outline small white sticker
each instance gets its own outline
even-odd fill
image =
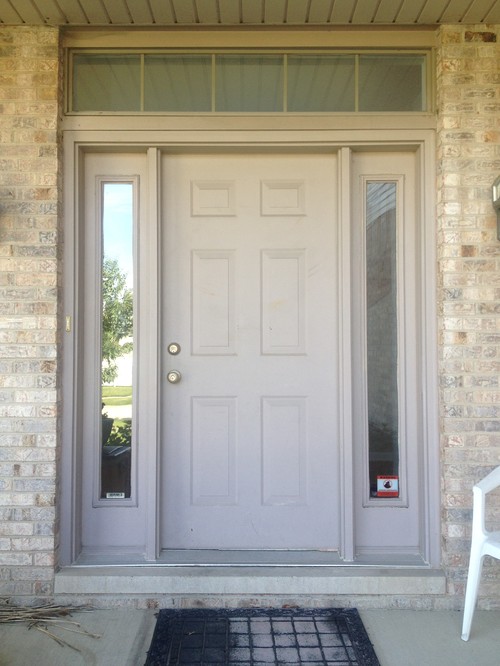
[[[121,492],[107,492],[106,494],[106,498],[109,499],[125,499],[125,493]]]

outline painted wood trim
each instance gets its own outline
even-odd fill
[[[259,26],[254,29],[208,29],[198,26],[194,29],[181,29],[177,26],[160,30],[139,29],[135,27],[127,29],[87,28],[83,29],[69,29],[62,34],[62,45],[66,48],[197,48],[268,48],[271,43],[274,49],[285,48],[360,48],[433,48],[437,42],[435,26],[394,26],[390,31],[386,29],[357,29],[351,25],[345,27],[327,28],[310,27],[305,29],[272,30]]]

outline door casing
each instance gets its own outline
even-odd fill
[[[64,399],[63,423],[61,529],[61,563],[70,564],[77,560],[81,547],[81,465],[78,434],[81,423],[78,407],[81,391],[79,380],[81,362],[78,352],[82,336],[81,295],[82,259],[79,242],[83,234],[83,216],[80,201],[84,155],[91,150],[136,151],[145,154],[149,176],[146,195],[151,220],[148,257],[149,273],[144,306],[152,315],[145,335],[148,350],[158,349],[160,325],[158,311],[159,258],[158,254],[160,221],[157,186],[160,173],[160,156],[162,152],[200,150],[218,145],[222,151],[233,147],[264,150],[309,149],[339,152],[339,219],[351,219],[350,175],[353,150],[411,149],[418,155],[420,195],[421,248],[419,274],[423,298],[419,322],[423,361],[421,380],[424,389],[421,410],[422,451],[420,458],[423,488],[421,514],[423,518],[422,535],[422,561],[435,567],[439,565],[439,461],[437,415],[437,362],[435,288],[435,245],[433,205],[434,177],[434,134],[432,130],[360,130],[356,131],[304,129],[286,130],[277,135],[274,130],[254,132],[244,130],[227,133],[219,129],[213,130],[163,132],[133,131],[120,133],[120,142],[110,142],[108,130],[66,131],[65,200],[65,268],[64,313],[73,318],[72,331],[65,333],[63,351],[65,360],[63,373]],[[355,549],[353,525],[354,521],[352,423],[351,383],[351,292],[349,264],[351,254],[350,237],[341,223],[338,237],[339,271],[344,276],[339,289],[338,299],[342,320],[339,329],[339,372],[344,391],[339,404],[341,443],[340,459],[341,473],[341,494],[346,500],[342,508],[340,536],[343,563],[353,562]],[[158,523],[159,481],[158,474],[149,484],[144,502],[145,518],[145,561],[155,562],[159,551]],[[148,400],[140,407],[147,446],[144,464],[158,470],[158,400]],[[142,360],[148,380],[139,388],[144,394],[157,395],[160,379],[154,354],[146,354]]]

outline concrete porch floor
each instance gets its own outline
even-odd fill
[[[382,666],[497,666],[500,662],[500,611],[476,611],[470,640],[466,644],[460,637],[462,613],[455,611],[369,610],[359,611]],[[155,610],[120,610],[116,609],[74,613],[72,619],[77,620],[85,630],[101,635],[98,639],[67,632],[58,631],[64,638],[80,651],[58,645],[54,640],[33,628],[29,629],[23,625],[0,625],[0,666],[143,666],[156,622]]]

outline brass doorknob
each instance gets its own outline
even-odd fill
[[[181,373],[176,370],[172,370],[168,372],[167,378],[169,382],[173,384],[178,383],[181,381]]]

